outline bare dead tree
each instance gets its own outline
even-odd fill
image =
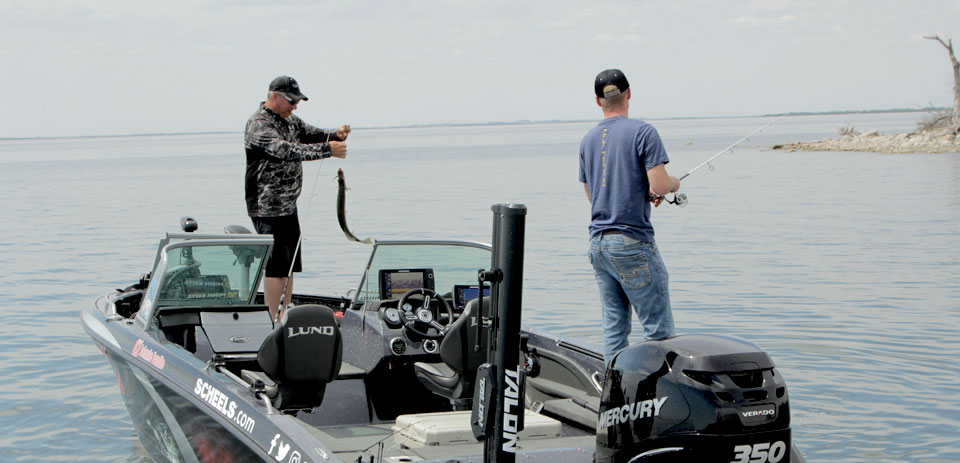
[[[953,124],[955,132],[960,130],[960,64],[956,58],[952,44],[952,39],[948,39],[946,42],[937,35],[923,37],[926,39],[936,40],[947,49],[952,66],[954,82],[953,93]]]

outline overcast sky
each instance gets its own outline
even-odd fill
[[[217,131],[242,131],[244,122],[265,96],[269,80],[282,73],[294,76],[309,99],[296,113],[315,126],[330,127],[343,122],[362,127],[442,123],[599,118],[592,91],[593,78],[601,70],[616,66],[625,72],[633,90],[631,116],[640,118],[747,115],[797,111],[858,110],[952,105],[952,77],[946,48],[922,37],[933,33],[960,42],[960,0],[642,0],[466,1],[166,0],[149,2],[136,0],[0,0],[0,85],[6,89],[6,109],[0,117],[0,138]]]

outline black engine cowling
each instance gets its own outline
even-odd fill
[[[600,406],[595,461],[599,463],[639,463],[677,461],[734,463],[787,463],[791,461],[790,413],[785,383],[768,355],[753,344],[737,338],[705,335],[687,335],[659,341],[648,341],[628,347],[615,356],[607,370]]]

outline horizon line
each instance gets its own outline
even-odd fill
[[[646,120],[675,120],[708,119],[750,118],[792,116],[855,114],[888,113],[905,112],[918,112],[938,110],[953,110],[948,107],[927,107],[925,108],[905,108],[858,110],[846,110],[803,112],[787,112],[742,116],[685,116],[640,118]],[[459,127],[505,125],[515,125],[553,123],[570,123],[591,122],[598,119],[549,119],[547,120],[529,120],[447,123],[434,123],[355,127],[362,130],[423,128],[436,127]],[[44,140],[51,139],[109,138],[160,136],[211,135],[222,134],[241,134],[243,131],[199,131],[197,132],[165,132],[114,134],[47,136],[19,137],[0,137],[0,141]]]

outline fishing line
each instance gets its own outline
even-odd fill
[[[297,243],[291,260],[291,264],[286,277],[281,295],[281,308],[286,294],[296,261],[296,258],[299,252],[303,238],[303,231],[301,228]],[[322,158],[318,160],[317,173],[308,204],[306,215],[309,215],[319,180],[322,167],[323,160]],[[279,317],[281,310],[277,310],[277,316]]]
[[[281,293],[281,306],[282,306],[292,273],[296,262],[296,258],[299,252],[303,238],[303,231],[301,230],[299,234],[297,243],[291,259],[291,263],[285,280],[283,289]],[[306,213],[309,216],[318,183],[320,176],[320,172],[322,168],[322,163],[323,159],[319,159],[318,162],[317,174],[313,186],[307,208]],[[276,314],[282,314],[279,309]]]
[[[784,114],[762,126],[723,149],[689,171],[678,178],[680,182],[704,166],[709,164],[709,168],[712,172],[715,168],[710,162],[727,152],[732,152],[734,147],[782,119],[793,113],[784,113]],[[681,193],[675,193],[673,200],[668,199],[664,196],[662,196],[667,203],[683,207],[688,203],[687,198],[685,194]]]

